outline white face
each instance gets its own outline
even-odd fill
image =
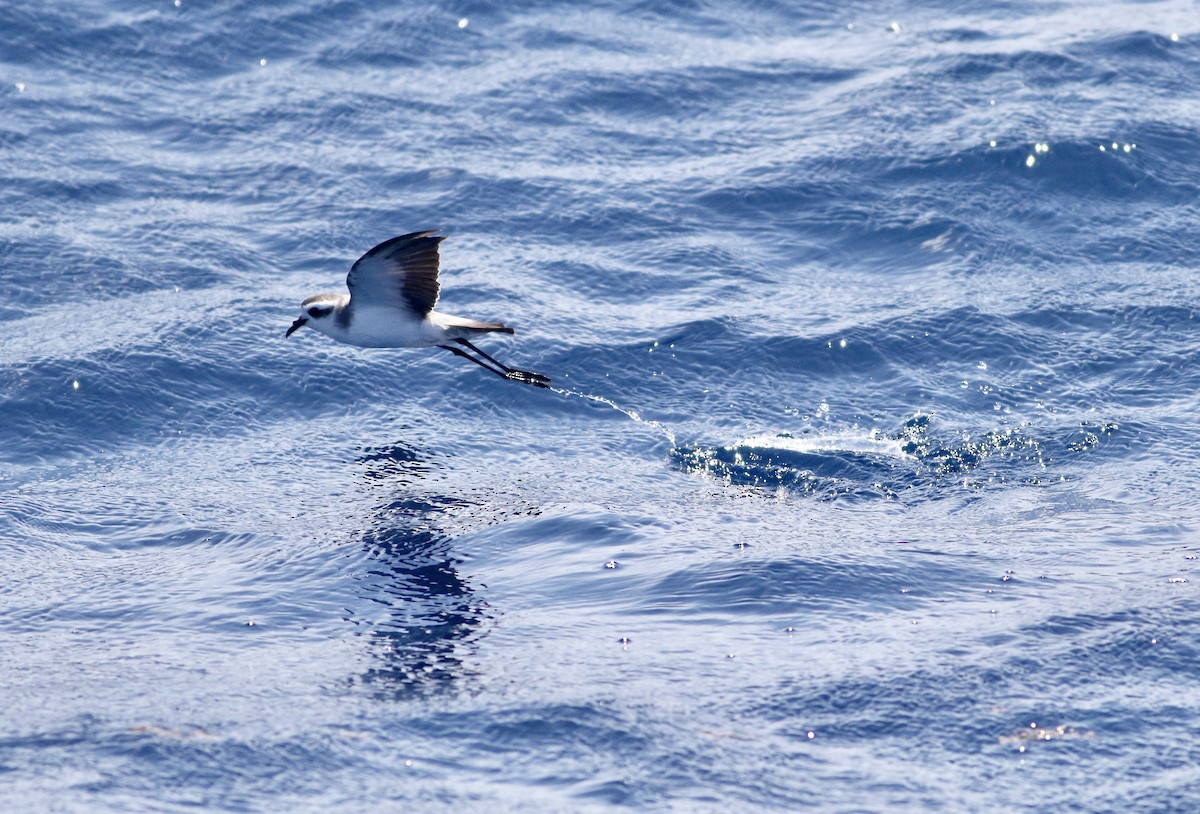
[[[323,323],[334,313],[335,305],[328,301],[317,298],[311,298],[303,302],[299,316],[285,334],[286,338],[303,326],[308,325],[325,332]]]

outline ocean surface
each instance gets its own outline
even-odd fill
[[[0,6],[0,812],[732,812],[1194,812],[1200,809],[1200,22],[1195,2],[806,2],[682,0],[573,3],[125,0]],[[305,296],[342,289],[349,264],[378,241],[419,229],[443,229],[441,311],[510,323],[518,333],[477,343],[506,363],[553,376],[552,391],[506,382],[440,350],[358,350],[307,330],[283,339]]]

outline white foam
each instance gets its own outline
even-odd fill
[[[670,428],[660,422],[643,418],[637,411],[624,407],[605,397],[573,390],[554,387],[549,387],[551,391],[561,395],[581,398],[606,405],[625,415],[634,421],[655,430],[663,435],[673,448],[676,444],[675,434]]]
[[[826,452],[845,452],[903,458],[912,457],[904,451],[902,441],[892,438],[882,437],[876,432],[868,433],[849,431],[808,435],[798,437],[787,434],[761,434],[748,437],[733,444],[730,449],[740,448],[771,449],[805,453]]]

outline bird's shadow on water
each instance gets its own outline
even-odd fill
[[[357,457],[365,486],[377,499],[370,526],[363,532],[362,543],[369,567],[360,575],[362,598],[383,606],[385,613],[364,626],[362,634],[369,637],[377,663],[358,679],[373,691],[392,697],[418,696],[449,689],[472,675],[465,661],[487,629],[490,609],[468,577],[460,573],[461,558],[454,554],[452,537],[439,526],[452,514],[471,508],[470,502],[433,490],[433,455],[417,447],[397,443],[383,447],[363,448]]]

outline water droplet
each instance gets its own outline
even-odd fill
[[[80,382],[77,380],[73,380],[72,383],[72,388],[77,391],[80,387]]]
[[[988,143],[990,147],[994,148],[998,145],[996,140],[992,140]]]
[[[814,731],[809,731],[806,733],[806,737],[811,740],[815,738],[816,736]]]
[[[465,18],[461,18],[457,21],[457,25],[459,29],[465,29],[469,24],[469,19],[464,17]]]
[[[265,58],[261,58],[258,64],[261,66],[266,66],[268,62],[269,61]]]
[[[1026,166],[1031,168],[1035,165],[1036,161],[1035,155],[1030,154],[1027,158],[1025,162]]]
[[[898,33],[901,31],[901,27],[899,23],[893,20],[888,29],[894,33]]]

